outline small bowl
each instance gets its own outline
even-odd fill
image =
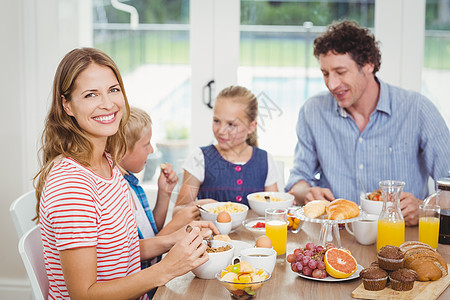
[[[265,216],[265,209],[270,208],[288,208],[292,206],[295,198],[292,194],[280,192],[260,192],[256,193],[248,194],[247,198],[251,209],[257,214],[261,216]],[[268,196],[280,199],[280,201],[272,201],[268,202],[264,200],[264,196]],[[256,200],[261,198],[263,200]]]
[[[256,217],[258,218],[254,218],[248,219],[243,221],[242,224],[247,230],[251,231],[254,236],[255,239],[259,237],[260,236],[265,235],[265,227],[258,227],[256,228],[252,226],[254,226],[259,222],[266,224],[265,223],[265,217]]]
[[[243,211],[235,213],[229,213],[231,218],[232,223],[232,227],[231,230],[233,230],[240,226],[242,222],[246,218],[248,211],[248,206],[238,203],[232,203],[236,205],[237,205],[243,209]],[[217,220],[217,213],[213,213],[207,212],[200,210],[201,216],[203,220],[207,220],[213,222]],[[201,206],[206,210],[217,207],[218,206],[222,206],[226,204],[225,202],[217,202],[213,203],[209,203]]]
[[[289,207],[288,210],[288,214],[287,218],[288,224],[288,229],[287,227],[288,232],[297,233],[299,232],[303,224],[303,221],[299,218],[297,210],[301,207]]]
[[[234,248],[233,244],[224,241],[216,240],[211,240],[211,247],[215,248],[223,246],[230,245],[231,249],[226,251],[213,253],[207,253],[209,260],[203,264],[196,268],[191,271],[198,277],[202,279],[214,279],[215,275],[222,270],[226,268],[230,264],[232,259],[234,255]]]
[[[231,231],[232,227],[232,221],[224,223],[225,222],[220,222],[214,221],[214,223],[221,234],[227,235]]]
[[[262,286],[271,278],[270,273],[268,278],[262,281],[249,283],[239,283],[229,282],[221,280],[221,272],[218,272],[215,276],[218,281],[229,291],[232,299],[248,299],[257,298],[257,296],[260,291]]]
[[[362,211],[363,210],[368,214],[374,214],[379,216],[381,214],[383,205],[383,201],[380,201],[370,200],[366,197],[371,193],[366,194],[368,195],[361,194],[360,201]]]

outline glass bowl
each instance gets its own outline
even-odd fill
[[[270,273],[268,277],[263,281],[248,283],[239,283],[229,282],[221,280],[221,272],[216,274],[216,277],[221,284],[230,292],[231,299],[255,299],[260,292],[261,288],[271,277]]]

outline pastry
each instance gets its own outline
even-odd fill
[[[418,277],[417,273],[413,270],[411,270],[406,268],[402,268],[390,273],[389,276],[390,283],[393,290],[402,291],[406,291],[411,290],[414,286],[414,282]]]
[[[384,289],[386,285],[388,278],[388,273],[384,270],[378,267],[374,266],[369,266],[371,267],[366,268],[361,271],[359,275],[362,280],[365,289],[367,290],[374,291],[378,291]]]
[[[404,267],[416,271],[418,276],[418,280],[423,281],[437,280],[447,275],[448,271],[447,263],[440,254],[428,245],[420,242],[412,241],[411,242],[407,242],[401,245],[400,248],[404,253]]]
[[[324,214],[326,210],[326,208],[330,203],[330,201],[324,200],[314,200],[312,201],[307,203],[304,207],[304,213],[306,217],[311,218],[316,218]]]
[[[386,245],[379,250],[377,254],[378,263],[380,268],[390,271],[394,271],[403,267],[404,255],[402,251],[399,247],[394,246],[390,245]]]
[[[220,235],[214,235],[213,239],[216,240],[224,241],[227,242],[231,242],[231,238],[227,235],[223,234],[218,234]]]
[[[348,200],[342,199],[337,199],[333,201],[326,207],[326,210],[328,218],[328,219],[333,220],[343,220],[357,217],[359,214],[359,209],[358,205],[354,202]]]

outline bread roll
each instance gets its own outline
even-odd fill
[[[327,215],[329,220],[343,220],[357,217],[359,214],[359,208],[357,204],[351,201],[343,199],[336,199],[330,203],[326,209]]]
[[[440,254],[428,245],[423,243],[414,241],[410,241],[403,244],[399,247],[404,253],[404,267],[411,269],[417,272],[419,281],[424,281],[437,280],[447,275],[448,271],[447,263]]]
[[[311,218],[316,218],[324,214],[326,210],[326,208],[330,203],[330,201],[324,200],[314,200],[312,201],[307,203],[304,207],[304,213],[306,217]]]
[[[215,240],[218,240],[227,242],[231,242],[231,238],[227,235],[223,234],[218,234],[220,235],[216,235],[212,238]]]

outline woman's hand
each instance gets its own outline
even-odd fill
[[[209,258],[206,252],[206,245],[202,243],[203,239],[202,235],[200,234],[201,230],[199,227],[193,227],[193,230],[188,234],[184,226],[181,230],[184,232],[182,237],[172,248],[162,260],[160,264],[164,265],[164,269],[170,276],[172,278],[183,275],[188,272],[206,262]]]

